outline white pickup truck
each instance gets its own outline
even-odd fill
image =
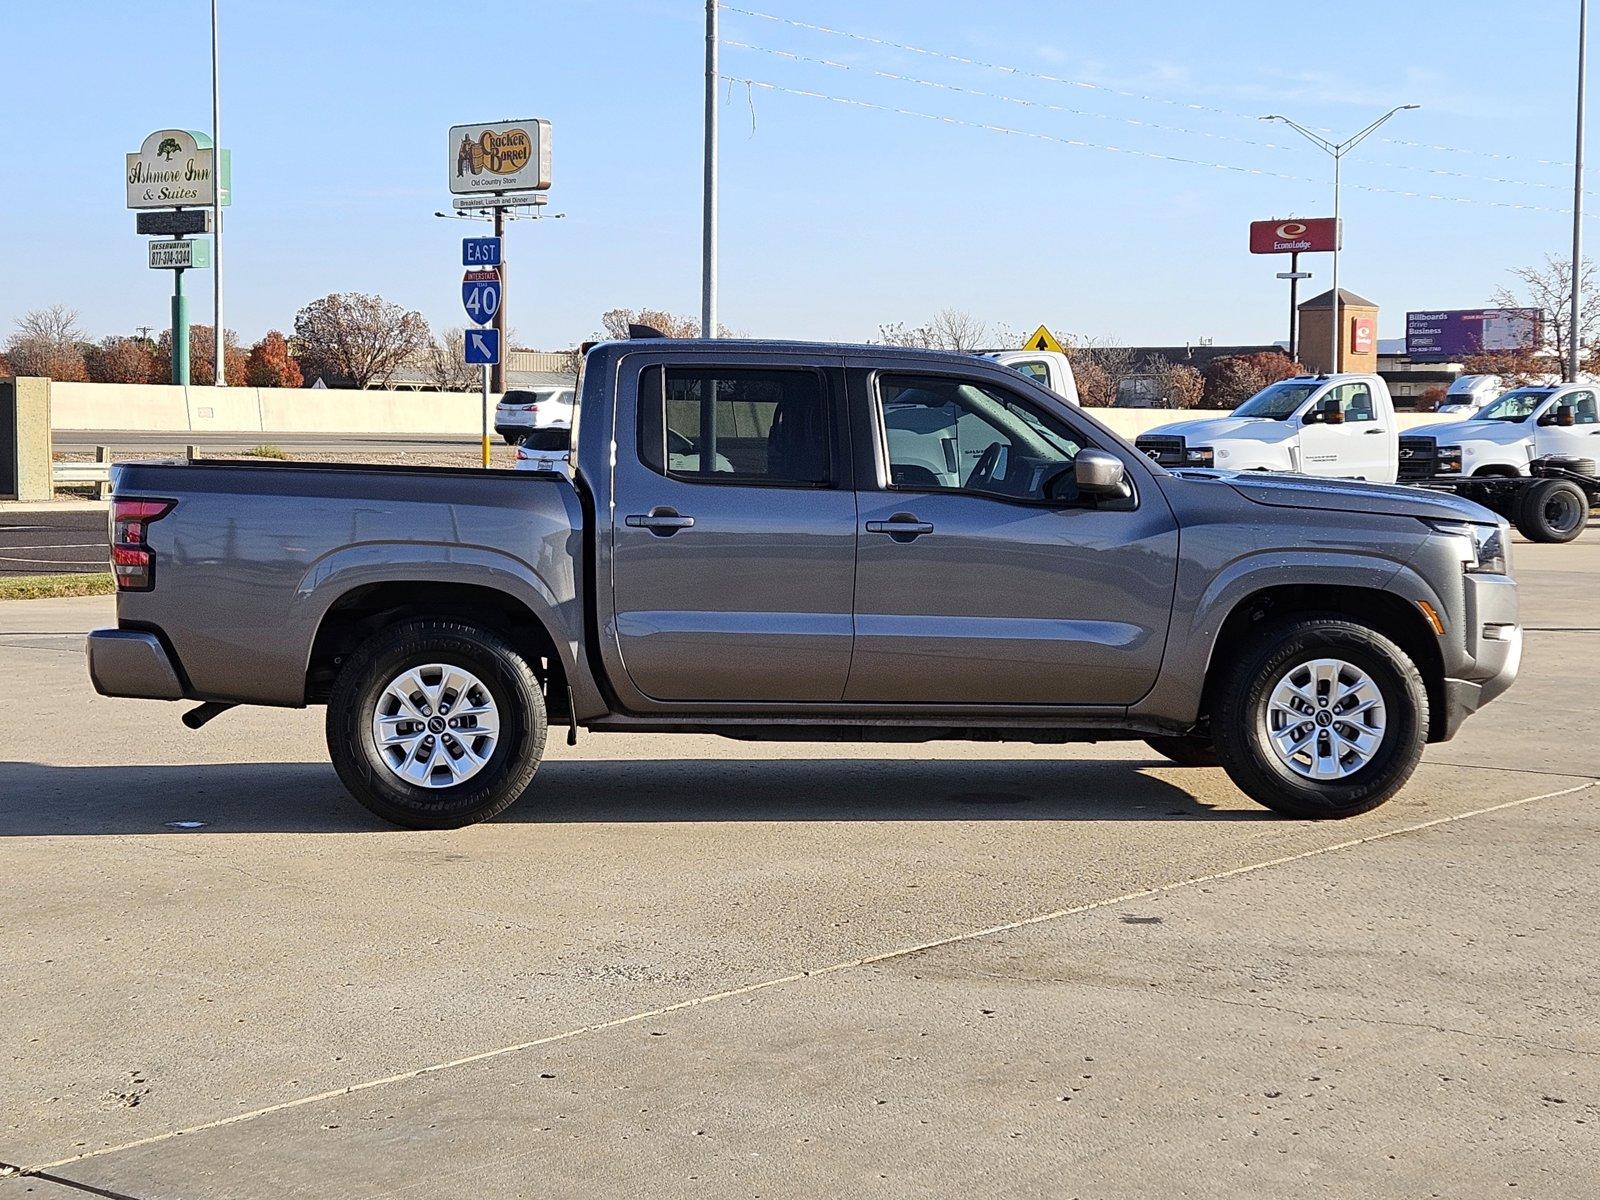
[[[1136,438],[1137,447],[1156,462],[1169,467],[1210,467],[1232,471],[1259,470],[1394,483],[1398,472],[1398,435],[1393,403],[1385,381],[1375,374],[1343,373],[1290,378],[1274,383],[1242,403],[1227,417],[1183,421],[1158,427]]]
[[[1014,349],[979,351],[980,354],[1026,375],[1075,405],[1080,405],[1080,399],[1071,365],[1067,355],[1059,351]]]
[[[1464,416],[1477,411],[1497,398],[1508,389],[1502,377],[1494,374],[1461,375],[1452,382],[1436,411],[1442,414],[1457,414]]]
[[[1432,425],[1400,439],[1401,478],[1409,481],[1448,477],[1527,477],[1534,460],[1557,457],[1592,461],[1600,457],[1600,412],[1596,412],[1600,388],[1588,383],[1521,387],[1509,392],[1463,421]]]

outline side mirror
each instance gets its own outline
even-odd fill
[[[1555,425],[1563,427],[1571,427],[1576,424],[1575,409],[1571,404],[1562,404],[1557,407],[1556,412]]]
[[[1074,461],[1074,477],[1079,493],[1086,496],[1118,496],[1126,494],[1125,466],[1119,457],[1101,450],[1087,448],[1080,451]]]

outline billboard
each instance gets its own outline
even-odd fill
[[[1422,360],[1451,361],[1482,352],[1533,350],[1542,346],[1542,313],[1537,308],[1492,308],[1486,309],[1408,312],[1406,319],[1406,344],[1408,357]]]
[[[460,194],[541,191],[550,188],[550,121],[541,119],[527,119],[480,125],[460,125],[451,127],[449,134],[450,192]]]
[[[1342,222],[1331,218],[1295,219],[1255,221],[1250,224],[1250,253],[1257,254],[1316,252],[1329,252],[1342,247]]]

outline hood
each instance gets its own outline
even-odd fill
[[[1379,485],[1357,481],[1314,479],[1302,476],[1262,474],[1254,472],[1218,473],[1217,478],[1254,503],[1272,507],[1381,514],[1430,520],[1452,520],[1494,525],[1500,521],[1490,510],[1453,494],[1411,487]]]
[[[1298,422],[1276,420],[1268,418],[1240,418],[1229,416],[1172,423],[1148,430],[1149,434],[1184,437],[1189,446],[1204,446],[1220,440],[1242,440],[1254,442],[1276,443],[1290,440],[1299,432]]]
[[[1435,438],[1438,445],[1455,445],[1465,441],[1485,441],[1503,445],[1515,444],[1533,437],[1535,427],[1532,422],[1510,422],[1475,420],[1468,420],[1418,426],[1403,432],[1400,436],[1425,436]]]

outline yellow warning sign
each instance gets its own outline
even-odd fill
[[[1064,348],[1047,327],[1041,325],[1024,342],[1022,348],[1028,350],[1064,353]]]

